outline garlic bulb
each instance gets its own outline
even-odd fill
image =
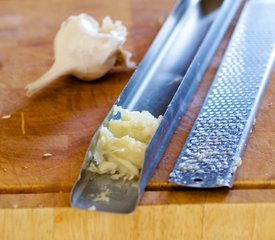
[[[123,44],[125,43],[127,35],[127,28],[119,21],[113,22],[110,17],[105,17],[102,22],[102,26],[93,18],[85,14],[81,14],[77,16],[72,16],[62,23],[60,29],[57,34],[54,41],[54,47],[55,61],[51,68],[44,75],[34,82],[26,86],[27,96],[30,96],[60,77],[66,75],[73,75],[82,80],[89,81],[97,79],[104,75],[115,65],[120,65],[129,68],[134,68],[135,64],[130,61],[131,53],[123,49]]]

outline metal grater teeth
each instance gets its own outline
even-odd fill
[[[271,71],[275,55],[274,47],[275,45],[275,20],[274,16],[275,8],[275,1],[269,0],[260,1],[258,0],[249,0],[244,8],[229,45],[205,101],[183,149],[178,159],[174,169],[170,175],[169,181],[175,183],[187,186],[196,187],[220,187],[224,186],[231,187],[235,172],[237,168],[241,163],[241,156],[247,139],[255,122],[255,118],[259,103],[268,81],[268,77]]]

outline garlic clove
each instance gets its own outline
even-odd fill
[[[130,52],[123,49],[123,44],[125,43],[127,35],[127,28],[119,21],[114,21],[109,17],[104,18],[101,25],[93,18],[85,14],[81,14],[79,15],[70,17],[62,23],[54,41],[54,48],[55,62],[48,72],[34,82],[26,86],[26,93],[29,97],[60,77],[64,75],[73,75],[77,77],[81,80],[88,81],[96,80],[104,75],[114,66],[121,66],[129,68],[134,68],[135,64],[130,60],[131,56]]]

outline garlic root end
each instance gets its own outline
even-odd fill
[[[27,97],[30,97],[42,89],[62,76],[67,74],[67,72],[69,72],[62,69],[62,71],[59,66],[58,68],[56,65],[53,65],[47,72],[35,81],[29,84],[27,84],[25,88]]]

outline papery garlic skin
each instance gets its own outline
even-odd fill
[[[49,71],[36,81],[26,86],[27,96],[30,96],[50,83],[62,76],[71,74],[82,80],[89,81],[97,79],[104,75],[115,65],[121,65],[130,68],[134,68],[135,64],[130,61],[131,53],[123,49],[123,44],[125,43],[127,35],[127,28],[119,21],[113,22],[110,17],[105,17],[102,22],[102,26],[93,18],[85,14],[82,14],[70,17],[62,23],[60,29],[56,35],[54,42],[54,47],[55,61]]]

